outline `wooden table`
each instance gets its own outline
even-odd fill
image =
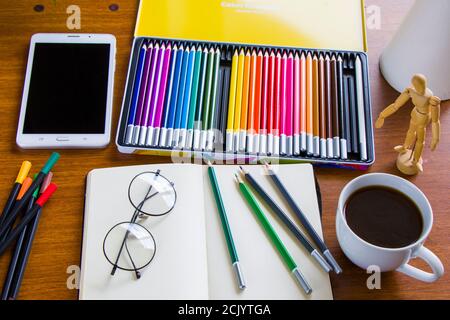
[[[71,0],[23,0],[19,1],[2,1],[0,13],[0,129],[0,179],[3,183],[0,190],[0,204],[4,203],[21,161],[27,158],[40,166],[48,156],[50,151],[21,151],[16,147],[15,138],[30,36],[38,32],[69,32],[66,26],[66,8],[74,3],[81,7],[81,31],[87,33],[113,33],[117,38],[118,49],[114,92],[113,135],[115,134],[123,95],[138,1],[113,0],[109,1]],[[67,267],[80,264],[80,255],[85,185],[85,176],[93,168],[166,162],[171,159],[156,157],[148,157],[119,154],[113,142],[106,149],[90,151],[68,150],[61,152],[62,157],[55,169],[55,180],[60,188],[48,205],[41,221],[20,294],[20,299],[77,299],[77,290],[67,290]],[[394,272],[382,275],[382,289],[370,291],[366,286],[367,274],[350,263],[339,249],[335,233],[335,211],[339,194],[345,183],[364,173],[341,170],[316,169],[322,190],[324,211],[323,222],[325,238],[346,272],[340,276],[331,275],[335,299],[450,299],[450,277],[448,273],[435,284],[425,284]],[[409,179],[423,190],[428,197],[434,209],[434,227],[426,246],[439,256],[447,268],[450,262],[449,237],[450,224],[449,207],[449,191],[450,171],[447,166],[450,155],[450,115],[448,109],[450,102],[442,104],[442,138],[438,151],[431,153],[428,146],[425,152],[425,174]],[[412,4],[412,0],[368,0],[367,5],[377,5],[381,6],[382,30],[368,30],[373,111],[375,116],[396,98],[397,94],[383,79],[378,68],[378,57]],[[376,131],[376,163],[369,171],[399,174],[394,165],[396,154],[392,147],[403,141],[408,123],[410,108],[406,107],[387,121],[384,129]],[[7,254],[0,259],[0,283],[2,283],[8,261]],[[34,8],[38,3],[45,6],[43,11],[37,12]],[[120,8],[115,11],[109,9],[111,4],[117,4]]]

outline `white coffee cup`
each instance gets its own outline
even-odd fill
[[[346,185],[342,191],[339,200],[336,219],[336,226],[337,238],[341,248],[345,254],[353,263],[366,270],[369,266],[375,266],[379,267],[381,272],[391,271],[396,270],[416,279],[426,282],[433,282],[440,278],[444,273],[444,268],[442,263],[438,257],[423,245],[432,228],[433,220],[433,215],[431,206],[425,195],[414,185],[408,181],[399,177],[387,174],[376,173],[374,174],[368,174],[355,179]],[[406,195],[416,203],[423,217],[423,230],[419,239],[415,242],[405,247],[392,249],[380,247],[367,242],[354,233],[348,225],[345,216],[345,206],[350,196],[360,189],[373,186],[383,186],[395,189]],[[409,260],[419,258],[425,261],[432,269],[433,273],[426,272],[408,264]]]

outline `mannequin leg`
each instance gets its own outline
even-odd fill
[[[404,144],[400,146],[395,147],[395,150],[400,153],[402,154],[404,153],[413,146],[416,136],[416,124],[412,121],[411,120],[410,124],[405,140]]]
[[[426,132],[426,128],[422,126],[421,126],[417,128],[417,137],[416,146],[414,151],[413,162],[418,168],[421,172],[423,171],[423,167],[422,166],[419,162],[420,157],[421,158],[424,147],[425,141]]]

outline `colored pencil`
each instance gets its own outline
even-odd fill
[[[332,269],[327,262],[313,246],[301,230],[297,227],[295,223],[276,203],[270,196],[261,186],[250,173],[249,173],[242,167],[240,167],[241,172],[245,178],[256,192],[264,201],[271,209],[277,216],[288,228],[297,239],[305,250],[313,257],[324,271],[327,272],[331,271]]]
[[[288,119],[287,118],[287,77],[287,56],[286,52],[284,52],[281,59],[281,88],[280,95],[281,93],[280,114],[280,154],[283,156],[287,155],[287,139],[286,135],[287,131],[287,127],[286,127]]]
[[[293,82],[294,80],[293,89],[294,98],[293,107],[293,132],[294,136],[293,147],[293,152],[295,156],[299,156],[301,153],[301,111],[300,102],[302,93],[301,88],[301,68],[300,57],[296,51],[294,61],[294,71]]]
[[[182,112],[181,116],[179,137],[178,142],[178,148],[182,149],[186,147],[187,134],[188,126],[188,119],[190,111],[190,107],[191,103],[190,102],[192,94],[192,90],[194,70],[195,62],[196,50],[194,46],[192,46],[189,52],[187,69],[186,72],[186,78],[184,91]]]
[[[202,54],[200,75],[199,88],[198,99],[195,117],[194,130],[194,150],[202,150],[201,141],[202,125],[202,121],[204,100],[206,99],[205,95],[205,91],[207,71],[208,65],[209,55],[207,47],[205,47]]]
[[[263,55],[260,49],[256,58],[256,67],[255,88],[254,109],[253,128],[254,126],[253,147],[253,153],[258,154],[260,150],[260,129],[261,117],[262,83],[263,61]]]
[[[320,157],[320,101],[321,97],[320,93],[321,87],[319,69],[319,63],[316,54],[313,59],[313,93],[312,101],[313,105],[313,153],[314,157]]]
[[[326,54],[325,59],[325,81],[326,89],[325,87],[326,99],[326,128],[327,136],[326,134],[327,140],[327,158],[330,159],[334,158],[333,149],[333,125],[332,127],[333,120],[333,116],[331,86],[331,69],[330,58],[328,54]]]
[[[273,155],[277,157],[280,153],[280,117],[282,106],[281,107],[282,101],[282,63],[281,54],[278,52],[275,58],[275,64],[274,87],[274,94],[272,127],[273,143]]]
[[[307,114],[306,110],[307,102],[307,91],[306,68],[306,58],[303,51],[300,58],[300,124],[301,146],[301,152],[307,152],[307,139],[306,128]]]
[[[200,45],[195,52],[195,58],[193,74],[192,86],[192,90],[189,108],[189,112],[187,126],[187,130],[186,149],[193,149],[194,131],[195,117],[198,100],[199,89],[200,83],[200,75],[202,59],[202,49]]]
[[[358,116],[359,139],[360,151],[360,159],[363,161],[367,161],[368,157],[367,152],[367,141],[366,130],[365,111],[364,94],[363,85],[363,81],[362,64],[359,55],[356,55],[355,68],[356,81],[356,85]]]
[[[215,59],[215,55],[214,48],[211,47],[208,54],[208,62],[206,72],[206,76],[204,94],[202,116],[202,122],[201,141],[200,139],[201,144],[200,146],[202,150],[205,150],[207,145],[207,140],[209,125],[209,118],[211,106],[211,102],[213,83]]]
[[[138,61],[137,63],[136,70],[134,78],[133,89],[128,118],[127,127],[125,138],[125,144],[132,144],[133,140],[133,136],[137,107],[139,96],[139,92],[141,84],[144,67],[144,62],[147,50],[147,45],[145,41],[144,41],[139,51]]]
[[[213,136],[208,137],[207,146],[207,151],[213,151],[222,152],[223,142],[222,138],[222,134],[220,130],[221,122],[222,121],[221,117],[222,111],[221,113],[223,94],[224,86],[225,68],[219,66],[217,70],[218,70],[218,78],[217,82],[216,93],[215,106],[213,110],[215,114],[212,114],[212,121],[210,125],[211,129],[210,128],[209,134]],[[221,59],[219,56],[219,60]]]
[[[306,124],[307,146],[307,153],[310,157],[314,152],[313,141],[313,121],[314,117],[313,112],[313,61],[310,51],[306,58]]]
[[[240,265],[239,259],[236,247],[234,242],[232,233],[223,201],[214,168],[213,168],[209,162],[208,167],[208,172],[209,178],[213,192],[218,211],[226,241],[228,252],[230,256],[233,270],[234,270],[239,289],[244,290],[246,287],[246,285]]]
[[[339,117],[339,102],[338,81],[337,62],[336,58],[333,54],[331,61],[331,88],[332,92],[331,96],[332,108],[332,122],[333,144],[333,155],[335,159],[341,158],[340,145],[340,132],[339,128],[340,124]]]
[[[141,126],[143,115],[145,99],[147,91],[147,85],[149,80],[149,76],[153,51],[153,43],[151,42],[147,47],[147,49],[145,57],[143,70],[142,79],[140,86],[136,115],[133,134],[132,140],[132,144],[137,145],[139,141]]]
[[[324,56],[320,55],[319,60],[319,99],[320,103],[319,110],[319,124],[320,130],[319,128],[320,136],[320,157],[326,160],[327,156],[327,111],[326,88],[325,62],[323,57]]]
[[[34,239],[38,226],[40,217],[42,210],[39,210],[34,218],[30,222],[27,226],[23,244],[21,248],[21,252],[18,260],[13,279],[9,292],[8,300],[15,300],[19,292],[31,250]],[[52,178],[52,174],[53,173],[49,172],[42,183],[41,187],[34,192],[33,196],[31,201],[30,199],[29,208],[33,205],[38,196],[38,193],[42,194],[46,189],[50,183]]]
[[[312,293],[312,289],[304,277],[301,273],[297,265],[276,232],[266,217],[257,201],[254,196],[252,192],[239,175],[236,174],[236,179],[239,185],[240,190],[243,196],[251,208],[266,233],[273,244],[275,246],[283,261],[289,270],[294,276],[304,291],[308,295]]]
[[[159,86],[159,90],[158,97],[156,105],[154,121],[154,138],[151,142],[151,146],[155,146],[159,145],[162,122],[164,103],[169,91],[167,90],[168,86],[168,81],[172,49],[170,42],[164,51],[161,63],[161,82]]]
[[[155,76],[159,59],[160,48],[158,43],[156,43],[152,51],[152,57],[150,65],[150,68],[148,76],[149,78],[147,83],[147,87],[144,101],[143,114],[142,112],[141,127],[139,137],[139,145],[145,146],[146,142],[148,127],[152,111],[153,106],[152,102],[154,90],[154,87],[157,81]]]
[[[158,52],[158,58],[155,67],[155,71],[153,88],[151,102],[151,106],[149,116],[148,127],[145,145],[149,146],[153,145],[154,138],[155,132],[154,133],[159,96],[160,90],[162,73],[163,69],[163,62],[165,55],[166,51],[165,44],[162,44]]]
[[[239,141],[239,152],[246,152],[246,142],[247,122],[248,116],[249,94],[250,78],[251,60],[251,56],[249,51],[247,51],[244,61],[244,69],[243,82],[242,93],[241,116],[240,122]]]
[[[246,129],[246,141],[247,149],[248,153],[253,154],[255,153],[254,146],[254,140],[255,128],[254,124],[256,96],[257,95],[256,90],[257,63],[257,57],[254,49],[251,56],[250,65],[249,92],[248,105],[248,111]]]
[[[333,268],[335,272],[339,274],[342,270],[333,257],[331,253],[324,242],[321,238],[317,233],[314,228],[310,223],[308,219],[297,204],[276,174],[271,168],[270,166],[266,164],[266,168],[268,172],[269,176],[283,197],[297,217],[309,235]]]
[[[172,146],[178,149],[180,141],[180,134],[182,122],[183,114],[186,114],[184,109],[188,106],[184,102],[188,75],[189,65],[191,63],[190,54],[191,50],[187,46],[183,53],[182,63],[177,101],[175,120],[172,141]]]
[[[226,67],[223,70],[223,75],[222,96],[220,100],[219,98],[220,104],[220,121],[219,132],[217,132],[221,134],[221,140],[215,142],[220,142],[216,145],[224,147],[226,139],[226,135],[228,116],[228,107],[229,101],[230,87],[231,69]]]
[[[287,156],[293,156],[293,118],[294,110],[293,112],[294,104],[294,87],[293,89],[294,81],[294,64],[293,55],[291,52],[287,58],[286,67],[286,107],[285,111],[286,115],[284,119],[285,126],[286,144],[286,152]]]
[[[339,54],[337,61],[337,72],[338,90],[339,120],[340,142],[340,151],[341,159],[346,160],[348,159],[347,141],[348,137],[348,107],[346,110],[346,105],[345,101],[346,97],[344,97],[344,88],[343,67],[343,63],[342,58]]]
[[[213,68],[213,73],[211,87],[211,91],[209,113],[207,129],[207,138],[206,151],[213,151],[214,147],[214,138],[217,128],[217,118],[215,118],[216,113],[217,101],[220,96],[218,92],[220,71],[220,67],[221,53],[219,48],[216,49],[214,53]]]
[[[346,145],[347,151],[348,153],[352,153],[352,142],[351,125],[350,104],[349,90],[349,86],[347,76],[343,76],[343,80],[344,102],[344,114],[346,114],[344,125],[345,125],[345,131],[347,136]]]
[[[174,69],[172,89],[170,99],[170,105],[168,109],[167,122],[166,127],[167,131],[166,146],[170,148],[174,146],[173,142],[174,140],[174,131],[175,127],[178,103],[180,87],[181,83],[181,73],[183,64],[184,54],[184,49],[183,45],[180,45],[177,51],[176,55],[176,59]]]
[[[354,79],[351,75],[347,77],[348,83],[348,91],[349,99],[350,117],[351,139],[352,146],[351,150],[353,154],[360,154],[358,126],[357,109],[356,94],[355,83]]]
[[[241,49],[238,59],[237,79],[236,98],[235,107],[234,122],[233,127],[234,125],[233,140],[233,151],[237,152],[241,150],[239,137],[240,135],[240,127],[242,112],[243,88],[244,79],[245,59],[245,54],[243,49]]]
[[[237,86],[238,72],[239,56],[237,50],[235,50],[233,55],[231,69],[230,90],[229,94],[228,113],[227,125],[226,138],[226,152],[233,152],[234,130],[235,111],[236,101]]]
[[[269,71],[268,78],[269,76],[268,85],[268,113],[267,128],[268,132],[267,139],[267,153],[271,156],[274,152],[273,148],[274,146],[274,134],[273,129],[274,131],[275,107],[275,77],[276,71],[275,73],[276,68],[275,55],[273,51],[271,51],[269,59]]]
[[[168,130],[170,119],[172,115],[171,104],[172,106],[172,93],[174,89],[174,85],[178,85],[175,81],[175,75],[177,71],[177,64],[178,48],[175,43],[171,52],[169,71],[167,83],[167,90],[164,101],[162,121],[160,133],[159,144],[160,147],[167,147],[169,143],[168,142]]]
[[[262,156],[267,154],[267,135],[268,131],[267,129],[268,125],[269,101],[270,97],[269,90],[269,84],[270,64],[269,55],[266,50],[263,57],[262,78],[261,88],[262,92],[261,99],[261,106],[260,127],[260,131],[259,152]]]

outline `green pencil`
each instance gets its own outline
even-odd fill
[[[202,120],[203,103],[205,98],[205,86],[207,69],[208,61],[208,51],[206,47],[205,47],[202,54],[201,63],[199,84],[197,102],[197,106],[195,114],[194,131],[194,150],[201,150],[200,141],[201,138]]]
[[[193,144],[195,113],[196,115],[197,98],[199,89],[199,81],[202,53],[202,49],[200,45],[195,54],[192,90],[188,117],[187,130],[188,128],[187,147],[188,149],[192,149]]]
[[[211,151],[213,150],[214,136],[214,118],[216,115],[216,101],[219,94],[218,91],[219,76],[220,70],[220,59],[221,54],[219,48],[217,48],[214,54],[213,76],[212,79],[211,95],[210,99],[208,120],[207,127],[208,132],[207,133],[207,143],[206,150]]]
[[[214,169],[209,161],[208,166],[208,173],[214,195],[219,214],[221,220],[222,226],[226,241],[228,250],[231,260],[233,269],[235,273],[239,288],[242,290],[246,288],[245,280],[241,269],[237,252],[234,242],[231,230],[224,205],[215,173]]]
[[[204,95],[202,115],[202,120],[201,143],[201,149],[206,149],[207,136],[207,132],[209,124],[209,115],[211,103],[212,93],[212,89],[214,70],[214,50],[215,49],[211,48],[208,54],[208,61],[206,73],[206,79],[204,91]]]
[[[277,249],[286,265],[293,274],[307,295],[311,294],[312,289],[304,277],[299,270],[295,262],[290,254],[264,214],[260,206],[251,191],[238,174],[236,174],[236,179],[239,184],[239,187],[244,197],[254,212],[260,222],[262,226]]]

